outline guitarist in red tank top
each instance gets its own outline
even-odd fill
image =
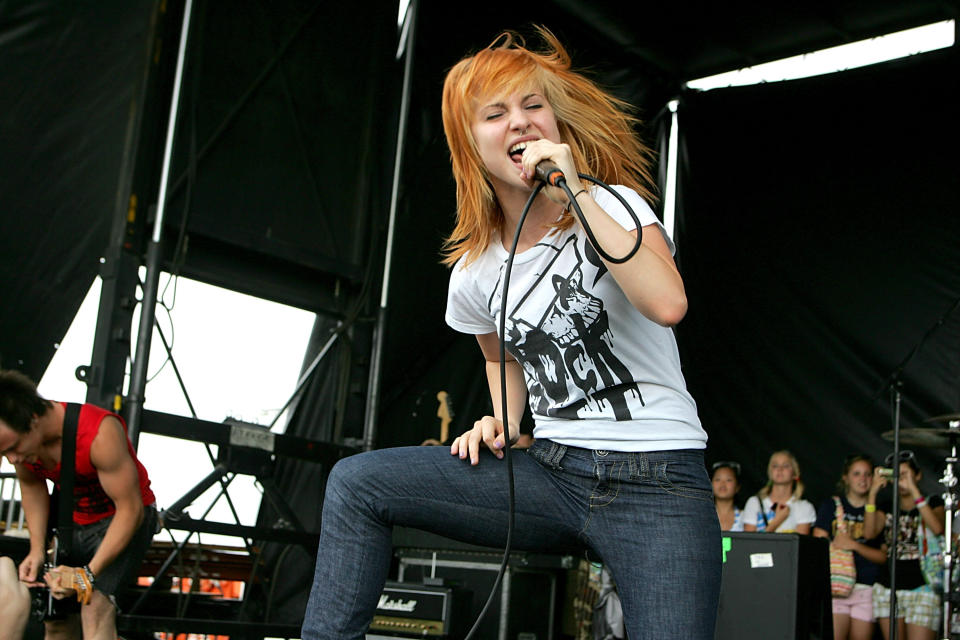
[[[19,372],[0,369],[0,453],[15,466],[21,489],[22,503],[30,533],[30,551],[19,567],[19,580],[32,585],[47,584],[54,599],[74,598],[83,603],[77,612],[66,619],[46,621],[47,637],[78,637],[75,615],[79,617],[85,639],[116,639],[114,593],[128,582],[150,544],[156,525],[155,499],[146,470],[137,458],[120,417],[92,405],[81,406],[77,423],[73,522],[75,530],[70,566],[59,566],[43,574],[46,545],[45,536],[51,512],[46,480],[51,480],[59,486],[63,440],[65,405],[42,399],[31,380]]]

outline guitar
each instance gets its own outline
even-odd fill
[[[440,390],[436,396],[439,403],[436,416],[440,419],[440,436],[439,440],[435,438],[429,438],[420,443],[423,445],[438,445],[447,444],[449,436],[449,428],[453,414],[450,408],[448,392]]]
[[[89,603],[93,595],[93,584],[84,567],[67,567],[59,571],[59,540],[55,531],[48,538],[47,556],[37,580],[43,582],[45,576],[49,574],[55,579],[57,588],[70,589],[76,591],[76,600],[81,605]],[[31,616],[38,622],[63,619],[68,615],[77,611],[68,599],[57,599],[48,585],[44,585],[30,588],[31,598]]]
[[[90,603],[93,593],[93,583],[85,568],[81,567],[65,567],[61,570],[57,571],[58,565],[57,558],[59,546],[59,541],[55,533],[51,539],[51,544],[48,550],[48,561],[44,563],[43,569],[44,575],[50,574],[55,580],[59,588],[75,591],[78,603],[82,605]],[[51,589],[47,588],[47,615],[57,615],[55,603],[59,601],[53,597]]]
[[[447,443],[449,436],[449,426],[452,420],[453,414],[450,407],[448,392],[440,390],[437,394],[437,399],[439,403],[437,415],[441,422],[440,443]]]

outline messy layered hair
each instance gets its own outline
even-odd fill
[[[570,57],[556,37],[543,26],[536,29],[546,46],[542,53],[527,49],[521,36],[511,32],[504,32],[487,48],[463,59],[450,70],[445,79],[442,101],[443,124],[451,156],[452,169],[457,185],[457,215],[455,227],[444,243],[443,264],[452,265],[465,254],[467,265],[485,249],[494,233],[502,229],[504,216],[482,162],[470,128],[481,100],[533,87],[543,95],[553,108],[562,142],[569,144],[577,170],[598,178],[608,184],[622,184],[633,189],[650,202],[655,201],[651,171],[652,153],[639,139],[634,128],[640,121],[630,113],[630,105],[608,93],[580,73],[572,71]],[[565,213],[557,223],[556,228],[567,228],[574,222],[571,214]]]
[[[23,373],[13,370],[0,370],[0,419],[14,431],[21,433],[28,433],[31,428],[33,417],[44,415],[48,409],[52,408],[53,404],[39,395],[36,384]]]

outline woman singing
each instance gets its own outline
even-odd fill
[[[391,525],[414,526],[477,545],[504,546],[508,521],[508,493],[502,461],[505,446],[516,436],[526,400],[535,420],[534,441],[529,451],[513,451],[516,492],[515,547],[543,551],[582,548],[612,571],[622,601],[627,635],[633,640],[660,638],[712,639],[719,591],[721,551],[719,528],[703,457],[706,438],[683,378],[672,327],[688,309],[683,283],[672,258],[673,246],[650,208],[649,152],[636,135],[626,105],[571,69],[567,52],[550,32],[540,29],[547,51],[531,52],[518,37],[505,33],[490,47],[460,61],[446,76],[441,111],[457,186],[457,222],[446,246],[445,262],[452,267],[445,320],[453,329],[475,335],[484,358],[494,411],[454,440],[448,453],[437,447],[385,449],[353,456],[338,463],[328,479],[316,573],[303,628],[304,640],[361,638],[373,614],[391,560]],[[549,185],[535,198],[518,241],[507,300],[502,299],[504,268],[521,211],[535,187],[535,168],[546,159],[559,167],[601,249],[615,258],[629,254],[639,232],[618,199],[578,177],[581,171],[613,185],[639,217],[643,237],[639,250],[624,264],[609,263],[589,241],[565,191]],[[498,328],[505,313],[507,421],[502,417]]]

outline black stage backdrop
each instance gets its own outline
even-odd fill
[[[683,139],[680,256],[691,308],[678,330],[686,377],[709,434],[708,461],[734,458],[745,465],[741,502],[760,487],[771,451],[786,448],[797,454],[812,502],[829,496],[847,454],[862,451],[881,459],[893,446],[880,435],[893,427],[885,381],[926,337],[902,372],[903,428],[917,428],[925,418],[960,410],[960,309],[945,317],[960,297],[960,203],[956,156],[960,135],[955,97],[960,86],[957,55],[948,51],[823,77],[685,95],[680,112]],[[926,491],[936,490],[945,451],[923,450]]]
[[[149,53],[148,35],[155,5],[150,0],[110,0],[94,3],[0,2],[0,195],[0,257],[0,299],[5,311],[0,317],[0,367],[19,369],[36,379],[41,377],[95,277],[106,248],[117,205],[120,172],[126,131],[131,118],[131,105]]]

